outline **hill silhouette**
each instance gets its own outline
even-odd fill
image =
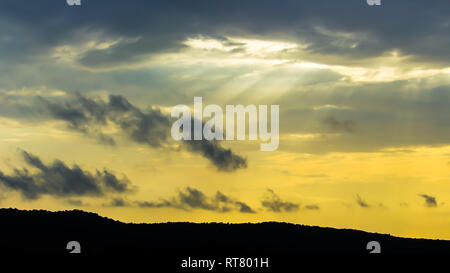
[[[182,257],[210,256],[223,257],[295,257],[318,254],[361,255],[367,255],[366,244],[370,241],[379,241],[382,254],[450,254],[450,241],[400,238],[384,234],[370,233],[356,230],[328,228],[273,222],[253,224],[248,223],[240,224],[212,223],[203,224],[189,223],[171,223],[137,224],[124,223],[79,210],[52,212],[41,210],[0,209],[1,252],[8,255],[45,254],[67,254],[66,244],[70,241],[78,241],[81,246],[81,255],[115,255],[119,254],[134,255],[144,254],[161,261],[171,261],[178,264]]]

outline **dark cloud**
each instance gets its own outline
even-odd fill
[[[89,204],[82,201],[83,200],[75,199],[67,199],[66,201],[65,199],[65,203],[69,205],[78,207],[85,206],[89,206]]]
[[[52,118],[67,122],[70,128],[88,135],[98,136],[100,140],[108,139],[111,137],[104,135],[101,131],[101,126],[107,125],[107,121],[112,122],[120,127],[127,135],[132,140],[140,143],[144,143],[153,147],[160,147],[167,142],[170,136],[170,120],[158,110],[152,109],[146,112],[144,112],[134,106],[121,96],[111,95],[108,102],[101,100],[90,99],[78,94],[73,98],[61,101],[50,101],[48,98],[38,97],[42,107],[39,109],[42,114]],[[112,138],[112,142],[108,140],[106,144],[115,143]]]
[[[311,210],[318,210],[321,208],[317,205],[307,205],[303,207],[306,209]]]
[[[256,213],[253,209],[245,203],[234,199],[218,191],[215,196],[211,197],[206,196],[204,193],[194,188],[188,187],[184,190],[179,192],[177,196],[169,200],[161,200],[156,202],[140,201],[136,202],[139,207],[146,208],[159,208],[168,207],[187,210],[194,209],[201,209],[220,212],[238,211],[242,213]]]
[[[65,121],[70,129],[75,130],[84,134],[95,138],[105,145],[115,145],[116,141],[113,137],[104,133],[103,128],[109,123],[117,125],[128,138],[135,142],[147,145],[156,148],[167,148],[169,144],[174,144],[170,133],[171,123],[171,119],[157,108],[149,108],[146,112],[131,104],[125,97],[118,95],[110,95],[108,101],[88,98],[80,94],[78,94],[68,99],[51,99],[43,97],[37,97],[37,103],[29,105],[29,112],[33,113],[30,118],[35,118],[39,116],[44,119],[48,118]],[[218,141],[196,140],[182,142],[185,149],[194,153],[199,154],[207,159],[221,171],[234,171],[238,169],[247,167],[247,159],[236,154],[230,149],[223,148]]]
[[[120,179],[109,171],[105,169],[101,171],[98,170],[93,174],[82,169],[77,165],[70,167],[60,160],[56,160],[52,163],[47,165],[37,157],[23,150],[21,153],[24,160],[29,166],[38,170],[34,172],[26,168],[14,170],[12,175],[7,175],[0,171],[0,183],[7,188],[13,190],[20,192],[24,198],[32,200],[40,198],[43,195],[50,195],[56,197],[83,196],[102,196],[109,192],[118,193],[126,192],[130,190],[130,183],[126,177]]]
[[[245,213],[255,213],[255,212],[251,207],[244,203],[243,202],[235,201],[234,204],[238,206],[240,212]]]
[[[363,208],[369,208],[370,206],[365,200],[364,201],[358,193],[355,198],[357,200],[355,200],[358,205]]]
[[[125,207],[129,205],[128,202],[121,198],[113,198],[109,203],[103,204],[103,206],[108,207]]]
[[[268,189],[267,192],[268,192],[268,196],[266,196],[264,200],[261,202],[262,206],[271,211],[279,213],[280,212],[290,212],[295,211],[299,209],[300,205],[295,203],[283,201],[281,199],[272,189]]]
[[[212,204],[208,203],[207,197],[200,191],[196,189],[188,187],[187,187],[185,192],[180,191],[178,197],[179,203],[188,207],[192,208],[196,208],[210,210],[214,210],[215,207]]]
[[[171,142],[170,130],[171,124],[169,117],[163,114],[157,109],[151,109],[145,112],[134,106],[126,99],[122,96],[117,96],[113,95],[109,96],[109,102],[97,101],[78,95],[77,99],[65,104],[66,110],[62,112],[75,113],[74,115],[67,115],[62,118],[55,113],[51,111],[52,107],[47,108],[55,118],[60,118],[68,122],[73,128],[82,132],[88,132],[90,126],[95,125],[105,125],[107,120],[119,125],[123,132],[131,139],[136,142],[146,144],[153,147],[162,147]],[[247,163],[246,159],[220,146],[219,142],[202,140],[198,141],[193,140],[191,141],[184,141],[184,145],[190,150],[201,155],[209,160],[221,171],[233,171],[238,169],[247,167]],[[104,138],[111,138],[101,133],[99,134]],[[97,132],[102,128],[95,127]]]
[[[216,194],[215,198],[212,203],[218,204],[222,203],[226,205],[224,206],[228,206],[235,207],[239,212],[246,213],[255,213],[255,211],[249,206],[245,203],[240,201],[238,201],[230,197],[225,195],[219,191]],[[222,211],[224,207],[222,207]]]
[[[338,120],[334,117],[331,116],[324,119],[323,123],[329,127],[333,130],[336,131],[353,132],[355,128],[356,123],[350,120],[346,120],[340,121]]]
[[[425,202],[425,206],[430,207],[437,207],[437,202],[435,197],[433,196],[432,196],[425,194],[419,194],[420,197],[424,198]]]
[[[228,149],[221,147],[218,141],[213,141],[201,140],[197,141],[191,140],[193,141],[186,141],[183,143],[187,144],[188,149],[192,151],[200,154],[211,161],[220,171],[232,171],[243,168],[247,168],[247,162],[246,158],[236,154],[230,149]]]
[[[176,51],[186,47],[181,42],[187,37],[182,34],[177,34],[173,35],[167,34],[156,37],[141,37],[131,42],[127,41],[128,42],[119,43],[106,49],[94,49],[87,52],[79,57],[78,61],[81,65],[89,67],[105,67],[125,64],[142,61],[142,59],[152,54]]]
[[[167,200],[162,200],[160,201],[155,202],[143,201],[138,201],[136,202],[139,207],[144,208],[161,208],[168,207],[183,208],[180,206],[178,206]]]
[[[431,4],[427,1],[414,0],[408,1],[385,1],[382,8],[369,7],[365,1],[291,0],[281,2],[274,0],[242,1],[234,0],[211,3],[207,0],[187,2],[182,0],[174,1],[132,1],[108,0],[86,1],[81,8],[68,7],[65,1],[50,1],[3,0],[0,4],[3,40],[0,46],[1,58],[24,62],[33,57],[41,56],[57,45],[83,43],[91,33],[97,33],[100,39],[114,38],[120,41],[107,49],[93,49],[79,56],[78,60],[81,64],[92,67],[102,67],[138,61],[147,56],[160,52],[180,50],[183,46],[182,42],[188,37],[200,35],[219,37],[230,35],[249,36],[261,36],[292,41],[300,41],[307,46],[306,50],[315,53],[340,55],[354,59],[378,56],[390,51],[396,50],[419,61],[432,61],[448,64],[450,53],[450,29],[449,25],[450,3],[445,0],[436,0]],[[40,14],[36,14],[36,10],[41,10]]]

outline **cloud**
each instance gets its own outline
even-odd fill
[[[123,193],[130,190],[130,183],[126,177],[120,179],[111,172],[105,169],[101,171],[97,170],[94,174],[82,169],[76,164],[70,167],[60,160],[56,160],[52,163],[48,165],[42,162],[40,158],[22,150],[21,154],[26,164],[38,171],[36,173],[26,168],[20,169],[15,168],[12,175],[7,175],[0,171],[0,183],[7,188],[13,190],[20,192],[25,199],[34,200],[39,198],[43,195],[50,195],[56,197],[87,196],[102,196],[109,192],[116,193]]]
[[[255,211],[249,206],[246,203],[239,201],[233,199],[228,196],[225,195],[219,191],[218,191],[213,202],[214,203],[222,203],[236,207],[240,212],[245,213],[255,213]]]
[[[365,200],[364,201],[358,193],[355,198],[357,200],[355,200],[358,205],[363,208],[369,208],[370,206]]]
[[[103,135],[102,126],[106,126],[108,121],[112,122],[121,128],[124,133],[132,140],[139,143],[143,143],[153,147],[160,147],[167,142],[170,135],[170,120],[157,109],[151,109],[147,112],[143,112],[131,104],[122,96],[110,95],[108,101],[90,99],[79,94],[67,100],[59,101],[51,101],[47,98],[37,97],[41,104],[40,113],[47,117],[67,122],[69,128],[83,133],[89,135],[99,136],[99,140],[111,137]],[[115,144],[114,139],[106,143],[109,144]]]
[[[85,203],[84,201],[77,199],[68,199],[64,201],[66,202],[65,203],[69,205],[78,207],[85,206],[89,206],[89,203]]]
[[[198,153],[208,159],[221,171],[225,171],[229,172],[248,167],[247,166],[247,159],[241,156],[236,154],[230,149],[226,149],[220,146],[220,142],[216,141],[199,140],[199,141],[192,140],[190,141],[186,141],[184,142],[187,146],[189,150]]]
[[[3,0],[0,4],[3,41],[0,45],[1,58],[8,61],[25,62],[47,53],[52,48],[61,45],[86,43],[95,33],[100,41],[114,40],[116,43],[103,47],[95,46],[79,53],[76,60],[82,65],[92,67],[103,67],[133,63],[163,52],[176,52],[185,47],[183,42],[190,37],[201,35],[219,38],[234,35],[254,37],[263,36],[301,43],[309,53],[344,57],[351,60],[379,56],[395,50],[418,61],[444,63],[448,64],[450,53],[450,39],[448,23],[450,4],[445,0],[437,0],[431,5],[425,1],[414,0],[408,1],[388,1],[383,4],[383,10],[370,7],[363,1],[313,1],[305,0],[280,2],[275,0],[245,1],[232,0],[213,5],[207,0],[198,0],[188,5],[181,0],[168,3],[164,1],[129,1],[125,3],[119,0],[99,1],[88,1],[80,12],[73,12],[64,1],[49,1]],[[42,11],[39,15],[35,14],[36,9]]]
[[[313,204],[314,205],[307,205],[303,208],[310,210],[318,210],[321,208],[317,205]]]
[[[118,95],[110,95],[107,101],[100,99],[94,99],[88,98],[80,94],[76,94],[75,96],[63,99],[59,98],[50,99],[39,95],[36,100],[28,104],[22,103],[22,108],[28,108],[30,115],[28,118],[35,118],[38,116],[44,119],[54,119],[63,121],[67,123],[69,129],[80,132],[87,136],[97,139],[100,143],[108,145],[116,145],[116,141],[114,137],[104,132],[104,128],[110,124],[113,124],[119,128],[121,132],[134,142],[147,145],[153,148],[169,149],[170,145],[175,143],[172,139],[170,134],[171,122],[170,117],[164,114],[158,109],[154,107],[144,111],[130,103],[125,97]],[[243,157],[234,153],[231,149],[223,148],[219,141],[195,140],[183,141],[182,145],[186,150],[200,155],[207,159],[220,171],[230,172],[247,167],[247,160]]]
[[[250,206],[243,202],[234,199],[218,191],[215,196],[211,197],[206,196],[204,193],[195,188],[187,187],[183,191],[179,191],[177,196],[169,200],[162,200],[154,202],[142,201],[137,201],[136,204],[142,208],[161,208],[168,207],[186,210],[195,209],[200,209],[219,212],[237,211],[243,213],[256,213]]]
[[[339,131],[349,132],[353,132],[355,127],[355,123],[353,121],[349,120],[340,121],[335,118],[336,117],[329,116],[322,122],[326,125],[329,126],[332,130]]]
[[[450,137],[449,107],[450,99],[450,86],[445,81],[437,80],[439,85],[434,87],[433,78],[428,78],[421,81],[398,81],[386,83],[354,83],[344,86],[319,89],[312,92],[307,88],[303,90],[297,89],[287,93],[275,103],[285,106],[280,113],[280,131],[284,134],[312,134],[318,136],[308,139],[285,141],[281,149],[306,153],[352,152],[372,152],[394,147],[401,148],[407,151],[406,147],[423,145],[424,146],[448,145]],[[314,108],[313,105],[329,105],[336,107],[320,108]]]
[[[389,147],[448,144],[450,133],[448,118],[449,89],[447,71],[438,76],[424,77],[436,64],[430,62],[444,63],[448,67],[450,56],[448,17],[449,2],[437,0],[433,6],[418,0],[405,2],[389,0],[381,11],[370,7],[363,1],[339,3],[331,1],[291,1],[281,4],[276,1],[264,1],[257,5],[234,0],[214,6],[200,0],[187,7],[183,4],[170,5],[162,1],[132,1],[128,6],[118,1],[92,1],[79,12],[74,12],[63,2],[41,1],[34,3],[4,0],[0,2],[1,17],[0,55],[3,62],[22,62],[28,65],[17,68],[7,65],[1,68],[0,86],[13,89],[22,86],[47,86],[71,92],[78,90],[84,92],[103,90],[120,93],[126,90],[129,97],[139,100],[152,98],[152,102],[164,105],[186,104],[192,101],[192,94],[223,91],[228,92],[229,86],[245,89],[235,100],[241,104],[247,96],[256,104],[265,96],[250,96],[272,88],[280,89],[277,93],[282,100],[269,102],[281,105],[280,127],[282,133],[296,132],[300,133],[323,134],[322,137],[303,141],[284,141],[280,149],[309,153],[371,151]],[[258,74],[253,64],[229,68],[222,65],[230,55],[214,56],[215,63],[209,66],[197,61],[197,55],[190,55],[192,48],[184,53],[195,60],[193,65],[170,65],[155,56],[163,52],[184,50],[183,44],[196,37],[203,37],[220,42],[220,46],[237,46],[246,50],[254,45],[249,40],[272,42],[281,41],[297,44],[315,57],[299,58],[298,52],[287,51],[277,52],[275,58],[286,58],[294,62],[306,60],[324,66],[319,69],[294,69],[294,77],[282,68],[272,69],[247,82],[241,75]],[[192,144],[192,152],[214,156],[209,159],[223,169],[246,165],[242,157],[230,160],[234,164],[222,164],[221,157],[227,157],[227,150],[209,149],[208,145]],[[84,43],[94,45],[74,54],[75,65],[54,64],[55,57],[50,57],[59,48],[83,47]],[[5,103],[0,108],[1,113],[34,116],[31,110],[20,104],[12,105]],[[85,129],[80,114],[54,110],[62,118],[70,118],[79,131]],[[419,65],[382,59],[375,62],[366,59],[374,56],[389,59],[394,49],[403,61],[420,60],[426,62]],[[80,69],[79,64],[92,68],[131,65],[124,69],[99,73]],[[91,126],[90,135],[103,143],[113,146],[116,140],[104,133],[93,131]],[[365,83],[353,84],[351,78],[360,76],[370,82],[376,77],[391,82],[382,84]],[[154,58],[151,67],[134,67],[133,63]],[[398,75],[404,75],[405,71],[414,70],[407,81],[394,81]],[[111,18],[126,18],[126,26]],[[325,65],[334,62],[344,67],[330,67]],[[134,16],[137,9],[148,16]],[[204,5],[208,5],[208,14],[202,13]],[[34,13],[37,8],[44,10],[39,16]],[[272,78],[277,80],[274,88],[269,83]],[[232,37],[243,37],[237,44]],[[293,87],[286,94],[281,89]],[[320,108],[327,105],[336,106],[335,108]],[[281,78],[287,84],[278,84]],[[98,47],[111,41],[111,45]],[[254,9],[260,12],[245,12]],[[358,65],[350,63],[359,60]],[[444,85],[436,88],[436,83]]]
[[[124,96],[110,95],[108,102],[90,99],[78,94],[73,100],[67,101],[62,104],[55,103],[41,97],[40,99],[45,105],[44,109],[51,117],[68,122],[70,128],[84,133],[90,135],[96,135],[103,143],[110,144],[116,143],[111,137],[104,134],[101,129],[108,121],[118,125],[125,134],[133,141],[157,148],[161,148],[171,143],[171,138],[170,131],[171,125],[170,118],[162,113],[157,108],[152,108],[144,112],[130,103]],[[194,140],[190,141],[183,141],[184,145],[188,150],[201,155],[206,158],[221,171],[234,171],[238,169],[247,167],[247,163],[246,159],[220,146],[219,142],[203,140],[197,141]]]
[[[172,207],[182,209],[182,206],[178,206],[178,205],[171,202],[167,200],[163,200],[155,202],[143,201],[136,201],[137,205],[142,208],[157,208]]]
[[[103,206],[108,207],[124,207],[129,206],[128,202],[125,200],[121,198],[113,198],[109,203],[103,204]]]
[[[433,196],[432,196],[425,194],[419,194],[419,196],[425,199],[425,206],[428,207],[437,207],[437,202],[435,197]]]
[[[185,205],[192,208],[197,208],[209,210],[213,210],[216,208],[212,204],[208,203],[206,196],[200,191],[196,189],[188,187],[187,187],[185,192],[179,192],[178,199],[180,204]]]
[[[266,189],[269,194],[261,203],[263,207],[264,207],[270,211],[279,213],[280,212],[291,212],[295,211],[299,209],[300,205],[295,203],[283,201],[281,199],[272,189]]]

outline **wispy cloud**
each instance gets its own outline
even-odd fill
[[[114,197],[116,198],[112,198],[108,203],[103,204],[103,206],[108,207],[125,207],[129,205],[127,201],[125,199],[118,197]]]
[[[264,207],[270,211],[279,213],[280,212],[292,212],[298,210],[300,206],[299,204],[285,201],[282,201],[280,197],[271,189],[267,189],[268,194],[265,198],[261,203],[263,207]]]
[[[358,193],[355,197],[355,200],[358,205],[363,208],[369,208],[370,206]]]
[[[314,205],[308,205],[304,206],[305,209],[310,210],[318,210],[321,208],[317,205],[313,204]]]
[[[345,120],[341,121],[332,116],[330,116],[323,120],[323,123],[329,127],[331,129],[336,131],[353,132],[355,129],[356,123],[350,120]]]
[[[435,197],[433,196],[432,196],[425,194],[419,194],[420,197],[424,198],[425,202],[425,206],[428,207],[432,208],[433,207],[437,207],[437,202]]]
[[[168,207],[186,210],[195,209],[200,209],[221,212],[237,211],[243,213],[256,213],[250,206],[243,202],[226,195],[219,191],[218,190],[215,196],[209,197],[199,190],[191,187],[186,187],[183,191],[179,191],[177,195],[170,199],[164,199],[152,202],[146,201],[139,201],[135,202],[140,208],[161,208]]]

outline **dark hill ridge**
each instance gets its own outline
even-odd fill
[[[78,210],[52,212],[41,210],[0,209],[1,252],[9,254],[44,253],[52,254],[67,253],[66,246],[69,241],[76,241],[80,242],[83,255],[95,254],[142,253],[172,254],[184,256],[207,255],[256,256],[312,254],[367,254],[366,245],[368,241],[379,241],[382,253],[419,254],[450,254],[450,241],[421,239],[411,239],[395,237],[389,235],[344,229],[325,228],[284,223],[268,222],[256,224],[241,224],[209,223],[205,224],[183,223],[127,224],[91,213]]]

